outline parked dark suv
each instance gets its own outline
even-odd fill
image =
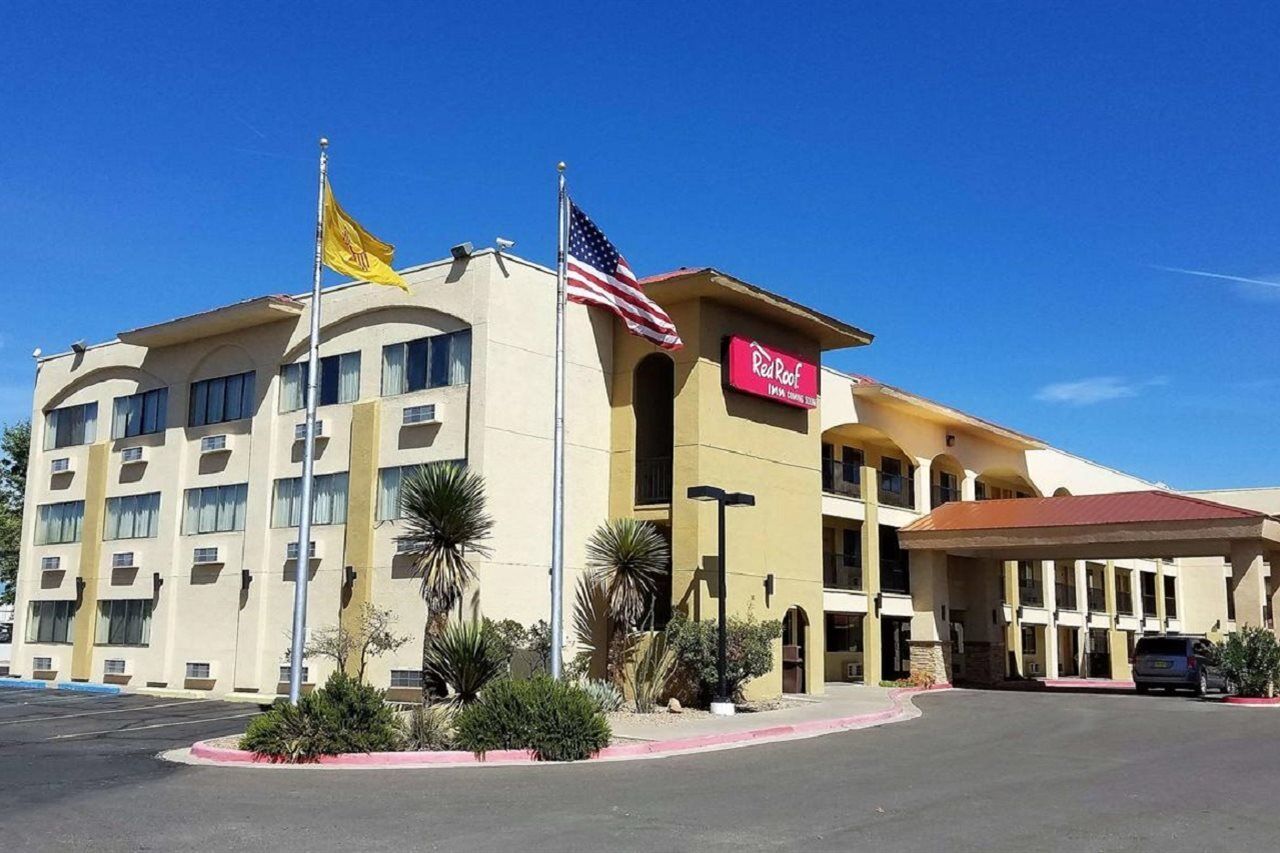
[[[1150,636],[1138,638],[1133,657],[1133,676],[1138,692],[1145,692],[1152,688],[1161,687],[1171,691],[1175,689],[1190,689],[1203,696],[1211,690],[1228,691],[1229,685],[1219,665],[1216,646],[1204,637],[1188,636]]]

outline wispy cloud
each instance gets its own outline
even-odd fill
[[[1087,406],[1114,400],[1135,397],[1145,388],[1168,384],[1168,379],[1164,377],[1135,381],[1115,376],[1102,376],[1045,385],[1035,395],[1035,399],[1041,401],[1076,406]]]

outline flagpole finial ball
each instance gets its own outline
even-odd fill
[[[567,169],[567,165],[564,161],[560,161],[557,165],[557,171],[562,173]]]
[[[322,148],[327,147],[330,141],[325,137],[320,137],[319,143]]]

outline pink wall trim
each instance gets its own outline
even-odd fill
[[[890,691],[891,708],[871,713],[742,731],[710,734],[646,743],[630,743],[607,747],[588,760],[622,759],[720,748],[860,728],[902,720],[913,716],[904,698],[917,693],[951,689],[951,684],[940,684],[929,688],[899,688]],[[310,764],[346,767],[380,767],[436,765],[541,764],[531,751],[520,750],[498,750],[480,755],[460,751],[355,753],[320,757]],[[244,750],[215,746],[200,740],[190,748],[191,755],[208,763],[236,765],[274,765],[291,766]]]

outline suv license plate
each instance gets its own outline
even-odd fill
[[[1158,669],[1164,669],[1171,668],[1172,665],[1170,661],[1164,660],[1158,660],[1154,662],[1154,667]]]

